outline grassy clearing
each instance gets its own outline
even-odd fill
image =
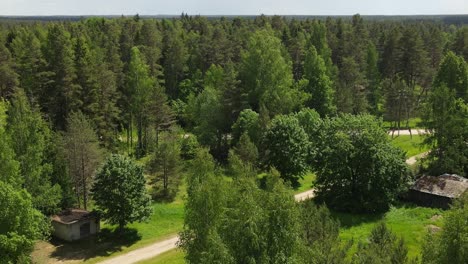
[[[143,261],[136,263],[139,264],[184,264],[185,262],[184,257],[185,255],[183,251],[176,249],[164,253],[156,257]]]
[[[409,204],[400,204],[390,209],[387,213],[374,215],[364,214],[355,214],[339,213],[333,212],[332,215],[341,221],[340,237],[344,243],[353,240],[354,242],[350,255],[357,251],[357,243],[366,241],[373,227],[381,221],[384,221],[396,235],[403,238],[409,250],[409,258],[420,256],[421,250],[421,245],[427,229],[427,225],[441,226],[441,218],[434,219],[434,215],[443,215],[443,211],[438,209],[419,207]]]
[[[409,135],[402,135],[398,136],[393,138],[393,139],[389,136],[391,142],[394,146],[398,147],[403,150],[406,151],[406,157],[410,157],[425,152],[429,150],[428,146],[422,144],[423,140],[424,140],[424,136],[418,135],[413,135],[412,137]]]
[[[314,173],[310,172],[309,172],[302,178],[304,179],[299,180],[300,186],[300,187],[294,190],[294,194],[300,193],[308,190],[312,188],[313,188],[313,182],[315,181],[316,177]]]
[[[422,121],[422,119],[418,117],[414,118],[411,118],[409,121],[409,127],[413,129],[418,128],[423,128]],[[383,121],[383,127],[387,129],[390,129],[392,126],[392,122],[387,121]],[[405,125],[406,127],[406,121],[402,121],[401,124],[402,129]]]
[[[48,263],[54,263],[58,261],[65,263],[74,263],[78,262],[93,263],[128,252],[135,249],[140,248],[171,236],[175,234],[181,230],[183,226],[183,217],[184,213],[183,202],[183,197],[186,192],[186,185],[182,184],[179,192],[174,202],[168,203],[155,203],[152,205],[153,209],[153,214],[147,222],[130,224],[123,235],[119,235],[114,232],[115,227],[110,226],[103,222],[101,225],[101,233],[97,236],[72,243],[66,243],[54,239],[49,242],[41,241],[37,243],[35,251],[33,254],[33,259],[37,264]]]

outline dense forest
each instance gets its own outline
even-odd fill
[[[309,263],[343,263],[347,248],[335,248],[338,226],[329,217],[326,208],[308,204],[296,208],[284,188],[298,188],[300,179],[310,170],[316,173],[317,201],[337,210],[356,212],[381,212],[386,210],[413,177],[404,162],[405,153],[389,144],[386,129],[411,129],[411,119],[418,117],[430,133],[424,141],[432,150],[420,170],[436,175],[454,173],[466,177],[468,172],[468,28],[461,18],[452,24],[449,20],[364,19],[358,15],[348,18],[302,19],[298,17],[260,16],[253,18],[209,18],[182,14],[179,18],[157,19],[135,17],[103,18],[94,17],[72,21],[6,21],[0,24],[0,141],[0,187],[5,197],[6,215],[22,215],[29,223],[9,223],[19,232],[15,238],[0,235],[0,249],[12,262],[25,261],[35,239],[47,233],[41,218],[71,207],[99,209],[109,222],[121,226],[148,217],[150,200],[161,201],[174,199],[188,162],[193,167],[189,168],[186,225],[182,239],[189,263],[211,263],[222,258],[222,263],[302,263],[319,252],[323,262]],[[407,261],[397,239],[383,225],[372,234],[401,259],[397,264]],[[242,219],[241,210],[255,211],[248,223],[258,222],[251,234],[230,233],[241,228],[225,219]],[[372,245],[361,245],[363,251],[356,263],[366,263],[375,257],[390,258],[382,249],[375,251]],[[125,216],[115,217],[123,209],[109,202],[121,199],[112,196],[117,189],[127,194],[122,204],[135,210]],[[216,177],[218,169],[236,179],[230,195],[221,196],[227,189]],[[322,221],[327,230],[310,230],[304,222]],[[249,239],[275,240],[277,244],[260,244],[253,250]],[[217,202],[204,209],[212,218],[196,209],[214,198]],[[278,218],[269,215],[277,206],[284,209]],[[16,212],[11,204],[21,200],[23,212]],[[113,172],[130,185],[116,185]],[[444,254],[429,256],[429,248],[425,258],[444,258]],[[312,236],[299,239],[301,232],[311,232]],[[261,202],[234,203],[245,198]],[[243,246],[232,242],[247,238]],[[205,218],[213,220],[202,225],[198,221]],[[323,239],[326,243],[318,246],[316,239]],[[457,208],[467,213],[461,202]],[[256,231],[266,237],[255,238]],[[145,185],[152,186],[146,195]],[[459,261],[466,260],[466,251]]]

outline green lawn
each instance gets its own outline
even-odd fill
[[[302,178],[304,179],[299,180],[300,186],[300,187],[294,190],[294,192],[295,194],[303,192],[308,190],[312,188],[313,182],[314,182],[316,177],[314,173],[310,172],[309,172]]]
[[[401,148],[402,150],[406,151],[406,156],[409,157],[425,152],[429,150],[429,147],[425,145],[422,145],[423,139],[424,141],[424,136],[418,135],[413,135],[412,137],[409,135],[402,135],[398,136],[393,138],[393,139],[389,136],[390,139],[392,144],[397,147]]]
[[[86,263],[95,263],[103,260],[107,258],[119,255],[164,239],[177,233],[183,228],[183,217],[184,213],[183,198],[186,192],[185,184],[182,184],[179,192],[174,202],[168,203],[152,203],[153,213],[147,222],[130,224],[123,235],[116,234],[114,231],[115,227],[110,226],[103,222],[101,224],[101,231],[99,235],[86,239],[71,243],[65,243],[54,239],[49,242],[42,241],[37,243],[33,256],[34,261],[40,264],[53,262],[58,259],[64,262],[84,261]]]
[[[139,264],[183,264],[185,263],[184,258],[184,252],[178,249],[176,249],[164,253],[156,257],[143,261],[136,263]]]
[[[371,229],[380,221],[384,221],[394,233],[403,238],[409,250],[409,257],[415,257],[420,255],[421,251],[421,244],[426,233],[427,227],[429,225],[441,226],[441,219],[431,220],[434,215],[443,215],[443,211],[438,209],[419,207],[408,204],[401,204],[391,208],[387,213],[375,215],[363,214],[332,213],[333,216],[339,219],[341,224],[340,237],[344,243],[353,239],[354,242],[351,254],[357,249],[357,242],[365,242],[370,233]]]

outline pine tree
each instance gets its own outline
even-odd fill
[[[37,109],[31,107],[23,90],[18,89],[13,96],[8,112],[7,131],[12,141],[12,147],[15,153],[16,158],[20,163],[20,174],[24,188],[31,194],[33,203],[35,207],[45,213],[51,213],[55,211],[61,199],[60,195],[61,191],[58,185],[51,185],[50,178],[52,171],[51,165],[46,159],[46,154],[48,143],[51,139],[51,133],[49,128],[41,116]]]
[[[306,88],[306,92],[312,97],[306,102],[306,106],[314,109],[322,116],[333,115],[336,109],[333,102],[334,99],[332,86],[332,82],[327,74],[327,70],[324,61],[321,56],[317,54],[316,48],[312,46],[307,53],[306,58],[304,64],[304,77],[308,82]]]
[[[0,44],[0,62],[1,60],[0,69],[0,98],[9,98],[12,94],[14,92],[14,88],[18,86],[19,82],[17,73],[14,70],[15,64],[10,52],[1,42]]]
[[[90,122],[84,114],[80,112],[72,112],[67,121],[68,124],[64,139],[65,143],[66,158],[68,162],[69,174],[72,180],[77,201],[80,208],[82,206],[86,211],[89,202],[89,194],[92,181],[95,172],[102,159],[102,152],[99,146],[99,142]]]
[[[7,132],[6,133],[7,115],[8,104],[6,101],[0,100],[0,138],[3,140],[0,140],[0,170],[2,173],[0,180],[18,189],[23,184],[24,180],[20,175],[20,164],[15,158],[15,153],[12,148],[12,140]]]
[[[76,73],[74,65],[74,53],[70,35],[61,24],[54,24],[48,28],[47,40],[44,51],[44,55],[47,61],[47,68],[53,75],[41,95],[40,101],[46,112],[52,120],[55,128],[63,130],[66,125],[65,121],[69,113],[80,108],[82,106],[80,86],[76,84]]]
[[[45,91],[47,83],[52,73],[46,71],[46,62],[41,49],[41,42],[35,35],[31,29],[22,28],[17,31],[16,36],[11,43],[11,47],[16,63],[16,69],[19,76],[19,86],[23,89],[30,100],[38,101],[42,91]]]

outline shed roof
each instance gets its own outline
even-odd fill
[[[60,213],[56,215],[52,216],[52,221],[54,221],[65,224],[71,224],[81,220],[84,220],[92,218],[96,218],[97,216],[95,213],[80,209],[67,209],[69,210],[65,210]]]
[[[416,180],[415,184],[410,188],[413,190],[440,196],[451,198],[457,198],[463,194],[468,188],[468,179],[455,175],[445,174],[437,177],[433,176],[424,176]]]

